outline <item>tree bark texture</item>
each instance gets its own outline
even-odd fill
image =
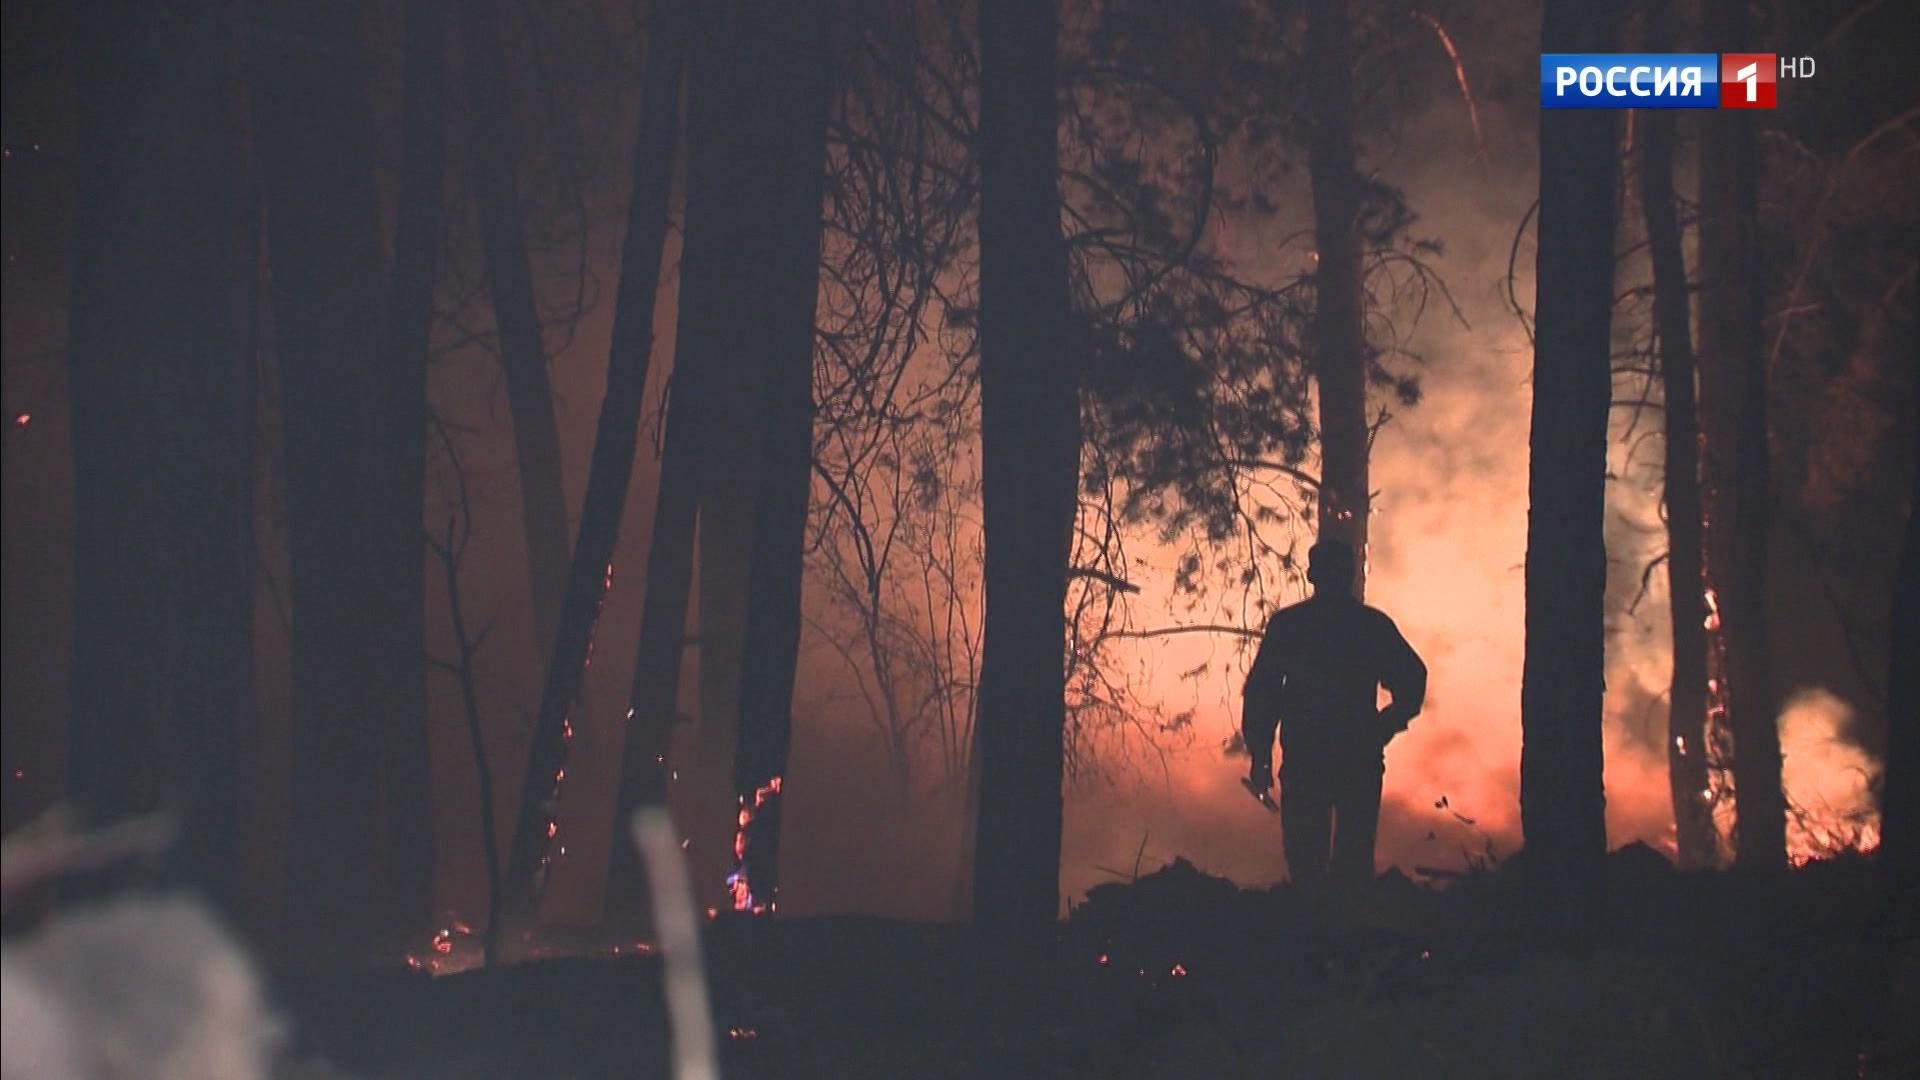
[[[516,200],[516,179],[508,91],[508,66],[501,36],[497,0],[460,0],[469,119],[468,170],[481,226],[487,272],[493,298],[499,350],[514,432],[537,650],[542,657],[551,655],[567,578],[569,535],[558,432],[526,236]]]
[[[1058,910],[1058,865],[1061,845],[1066,574],[1077,505],[1080,427],[1057,173],[1056,12],[1053,3],[985,0],[978,11],[981,64],[980,363],[985,550],[985,617],[979,711],[981,782],[974,892],[976,921],[997,938],[1030,944],[1050,943]]]
[[[730,900],[737,910],[772,912],[778,899],[782,796],[792,729],[792,703],[802,620],[802,584],[813,453],[813,364],[819,283],[823,185],[830,86],[830,1],[826,0],[752,0],[741,5],[751,42],[749,69],[761,72],[754,89],[766,150],[761,196],[754,202],[765,211],[755,230],[767,238],[756,292],[764,298],[749,324],[758,365],[760,436],[755,447],[751,551],[738,700],[734,787],[741,813],[728,880]],[[708,611],[703,597],[701,619],[704,657]]]
[[[1667,750],[1679,865],[1689,868],[1713,866],[1718,848],[1708,791],[1706,723],[1708,701],[1703,519],[1699,473],[1699,437],[1692,342],[1690,291],[1673,186],[1674,115],[1659,109],[1639,113],[1642,126],[1641,192],[1654,277],[1654,309],[1664,401],[1665,433],[1664,480],[1668,538],[1668,572],[1672,649]]]
[[[365,84],[369,61],[361,38],[367,9],[359,4],[318,7],[293,0],[258,4],[253,44],[254,98],[267,201],[272,297],[283,408],[291,582],[294,716],[290,881],[295,926],[321,946],[425,928],[405,924],[395,884],[401,834],[385,819],[389,736],[380,725],[391,713],[380,692],[394,688],[371,676],[388,662],[372,654],[382,635],[371,625],[389,610],[367,565],[375,562],[385,521],[357,511],[381,485],[375,416],[394,387],[394,373],[383,369],[382,328],[386,312],[380,271],[372,125]]]
[[[1317,376],[1322,468],[1318,499],[1318,538],[1345,541],[1361,556],[1356,567],[1356,593],[1363,595],[1369,512],[1369,439],[1366,392],[1371,357],[1365,335],[1359,218],[1363,188],[1356,161],[1351,112],[1353,51],[1346,4],[1341,0],[1314,0],[1310,8],[1309,63],[1315,103],[1308,153],[1317,249],[1314,370]]]
[[[1608,111],[1543,111],[1540,122],[1540,188],[1536,316],[1525,594],[1526,598],[1522,707],[1521,810],[1527,849],[1544,880],[1573,896],[1584,892],[1605,853],[1602,735],[1606,562],[1603,525],[1611,383],[1609,335],[1612,305],[1617,148],[1615,116]],[[1544,11],[1543,52],[1606,52],[1614,41],[1609,10],[1577,0],[1548,0]]]
[[[238,833],[235,740],[251,655],[246,533],[242,386],[232,262],[236,185],[229,124],[234,72],[225,4],[98,2],[82,5],[75,16],[79,161],[69,362],[75,496],[74,658],[69,746],[69,795],[86,813],[112,820],[168,808],[184,814],[181,855],[185,876],[227,900]]]
[[[1743,867],[1770,868],[1785,865],[1785,809],[1778,721],[1778,691],[1770,671],[1766,592],[1771,487],[1766,367],[1763,328],[1765,286],[1759,263],[1758,171],[1760,166],[1755,114],[1737,111],[1702,129],[1700,191],[1703,216],[1700,231],[1701,314],[1699,335],[1700,419],[1703,433],[1707,571],[1713,586],[1725,660],[1723,696],[1733,740],[1733,776],[1737,813],[1734,856]],[[1707,15],[1709,34],[1725,50],[1741,49],[1757,43],[1757,29],[1746,26],[1743,0],[1709,0]]]
[[[649,30],[645,85],[604,395],[589,469],[588,482],[556,638],[537,715],[508,866],[509,884],[503,894],[503,922],[511,929],[525,929],[537,911],[553,849],[563,827],[560,810],[568,747],[573,733],[571,718],[592,650],[594,630],[613,574],[613,559],[638,447],[639,424],[654,342],[653,330],[666,238],[683,65],[683,14],[679,0],[658,0]],[[624,818],[615,827],[616,843],[628,842]]]

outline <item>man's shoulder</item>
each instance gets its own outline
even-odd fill
[[[1394,620],[1381,609],[1369,605],[1361,604],[1362,617],[1369,622],[1384,627],[1395,627]]]
[[[1397,625],[1393,619],[1381,609],[1368,605],[1362,605],[1362,618],[1369,628],[1385,634],[1399,635],[1399,631]]]
[[[1270,615],[1266,624],[1269,631],[1277,627],[1285,627],[1298,624],[1312,617],[1313,603],[1310,597],[1279,608]]]

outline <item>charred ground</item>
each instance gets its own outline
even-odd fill
[[[1676,873],[1662,856],[1636,845],[1611,856],[1594,919],[1578,927],[1539,904],[1522,867],[1476,873],[1435,890],[1390,873],[1362,894],[1308,896],[1287,887],[1245,890],[1179,860],[1136,880],[1097,887],[1071,912],[1053,955],[995,953],[966,928],[850,918],[718,921],[708,929],[709,963],[726,1075],[742,1077],[1201,1076],[1538,1076],[1548,1062],[1563,1077],[1910,1076],[1920,1052],[1909,1018],[1920,997],[1914,918],[1886,898],[1869,863],[1854,858],[1816,864],[1779,878]],[[279,1001],[295,1021],[303,1054],[360,1076],[666,1076],[667,1034],[656,959],[630,955],[554,959],[434,978],[402,970],[279,975]]]

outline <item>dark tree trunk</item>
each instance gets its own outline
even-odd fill
[[[1366,406],[1367,369],[1371,360],[1365,336],[1362,294],[1361,241],[1358,223],[1362,193],[1352,134],[1352,54],[1345,0],[1314,0],[1310,10],[1309,64],[1316,110],[1308,149],[1317,247],[1315,334],[1322,468],[1318,500],[1318,538],[1345,541],[1364,557],[1369,517],[1369,438]],[[1364,594],[1365,558],[1356,567],[1356,591]]]
[[[981,787],[975,878],[975,920],[997,937],[1037,945],[1051,942],[1057,913],[1062,810],[1066,572],[1076,511],[1080,430],[1057,175],[1056,14],[1053,3],[984,0],[979,11],[981,70],[980,360],[986,601],[979,711]]]
[[[394,901],[409,926],[424,926],[433,916],[431,776],[426,722],[424,493],[427,377],[444,187],[447,0],[409,0],[405,10],[404,146],[380,382],[374,387],[371,437],[375,475],[374,551],[367,564],[380,612],[370,620],[373,666],[364,675],[375,684],[375,702],[381,709],[383,805],[381,816],[389,833],[390,864],[384,869],[395,891]]]
[[[1609,339],[1614,259],[1616,124],[1611,111],[1543,111],[1540,122],[1540,183],[1535,356],[1531,434],[1522,717],[1521,810],[1528,853],[1546,885],[1574,897],[1583,895],[1605,852],[1602,735],[1606,561],[1603,534],[1607,437],[1611,384]],[[1577,0],[1546,0],[1543,52],[1606,52],[1615,38],[1609,9]]]
[[[505,53],[501,39],[497,0],[460,0],[469,118],[468,169],[480,222],[517,455],[525,542],[527,546],[536,647],[542,657],[551,655],[567,580],[568,530],[558,433],[525,233],[517,205]]]
[[[1913,479],[1904,546],[1892,596],[1887,689],[1888,736],[1881,810],[1882,841],[1879,858],[1885,874],[1896,887],[1910,892],[1920,887],[1920,667],[1913,658],[1920,655],[1920,581],[1920,383],[1911,382],[1914,455],[1911,464]]]
[[[737,78],[728,21],[715,5],[701,4],[692,9],[686,72],[686,204],[674,362],[669,386],[659,476],[646,565],[641,625],[614,821],[624,824],[640,806],[666,806],[672,767],[669,760],[676,720],[705,463],[701,457],[714,416],[715,382],[726,376],[718,369],[735,355],[733,329],[746,259],[737,222],[747,197],[741,175],[760,164],[747,158],[738,133],[748,116],[734,89]],[[623,826],[617,825],[611,841],[606,898],[607,919],[618,925],[644,926],[646,877]]]
[[[761,432],[765,424],[761,387],[756,379],[717,379],[698,457],[705,473],[728,481],[703,487],[697,534],[698,721],[707,737],[720,727],[733,724],[739,715],[744,680],[748,675],[747,626],[753,601],[749,589],[759,491],[762,485],[760,447],[754,439],[738,437],[741,432]]]
[[[1641,190],[1654,277],[1654,303],[1664,397],[1665,433],[1665,486],[1672,651],[1667,755],[1677,834],[1677,857],[1681,867],[1708,867],[1716,862],[1717,845],[1708,792],[1706,724],[1708,678],[1702,508],[1699,477],[1699,435],[1695,393],[1689,287],[1673,186],[1674,116],[1667,111],[1646,109],[1639,114],[1642,130]]]
[[[666,236],[676,128],[679,118],[683,49],[680,3],[673,0],[656,3],[649,32],[646,78],[605,389],[579,528],[556,640],[537,716],[510,858],[502,912],[495,920],[512,932],[527,927],[536,912],[559,825],[558,811],[571,727],[570,714],[579,694],[605,592],[611,583],[612,563],[637,449],[639,424],[654,340],[653,327]],[[623,819],[613,831],[624,840],[627,832]]]
[[[657,494],[647,559],[638,652],[629,703],[614,821],[624,824],[639,807],[666,806],[671,769],[670,758],[686,632],[700,482],[698,447],[701,423],[699,351],[689,347],[689,294],[705,286],[694,271],[699,261],[693,254],[692,208],[682,258],[680,321],[677,330],[675,368],[670,386]],[[643,926],[646,878],[630,839],[618,825],[610,842],[606,910],[609,923]],[[696,84],[690,77],[690,113]],[[696,198],[689,182],[689,201]]]
[[[75,630],[69,777],[71,797],[89,813],[111,820],[171,806],[184,812],[182,850],[185,875],[226,901],[238,831],[234,738],[250,654],[245,540],[241,376],[231,259],[238,189],[229,148],[233,68],[227,6],[219,3],[90,3],[75,13],[80,163],[69,357],[75,482]]]
[[[258,137],[269,209],[269,244],[283,407],[293,620],[294,737],[290,872],[295,927],[320,948],[421,927],[398,924],[387,872],[388,823],[381,819],[384,707],[374,692],[371,620],[386,609],[367,570],[378,528],[349,510],[379,488],[370,405],[393,386],[381,363],[383,304],[380,285],[372,131],[364,83],[368,61],[360,40],[366,8],[357,4],[317,6],[297,0],[269,0],[258,5],[253,64]]]
[[[818,291],[826,124],[829,110],[829,0],[756,0],[743,5],[757,77],[755,89],[766,154],[759,205],[766,208],[755,228],[765,237],[758,295],[764,297],[751,326],[759,359],[760,430],[748,589],[734,775],[741,816],[728,883],[733,908],[753,912],[772,911],[777,900],[783,780],[790,746],[792,696],[799,650],[805,536],[812,471],[813,359]],[[703,597],[702,628],[704,655],[707,614]]]
[[[1737,111],[1702,127],[1700,200],[1705,212],[1700,229],[1701,321],[1699,334],[1701,423],[1703,429],[1707,573],[1714,588],[1725,659],[1723,698],[1733,739],[1733,779],[1738,810],[1734,853],[1740,865],[1760,868],[1781,867],[1785,858],[1785,813],[1777,697],[1770,670],[1766,599],[1770,482],[1766,371],[1762,330],[1764,286],[1759,267],[1758,169],[1760,164],[1754,113]],[[1723,49],[1748,48],[1757,36],[1743,17],[1744,0],[1712,0],[1707,11],[1710,36]]]

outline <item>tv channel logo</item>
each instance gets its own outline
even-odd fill
[[[1771,109],[1776,107],[1777,78],[1811,76],[1813,68],[1812,58],[1782,58],[1775,54],[1543,54],[1541,60],[1541,107],[1557,109],[1678,108],[1723,109]]]

